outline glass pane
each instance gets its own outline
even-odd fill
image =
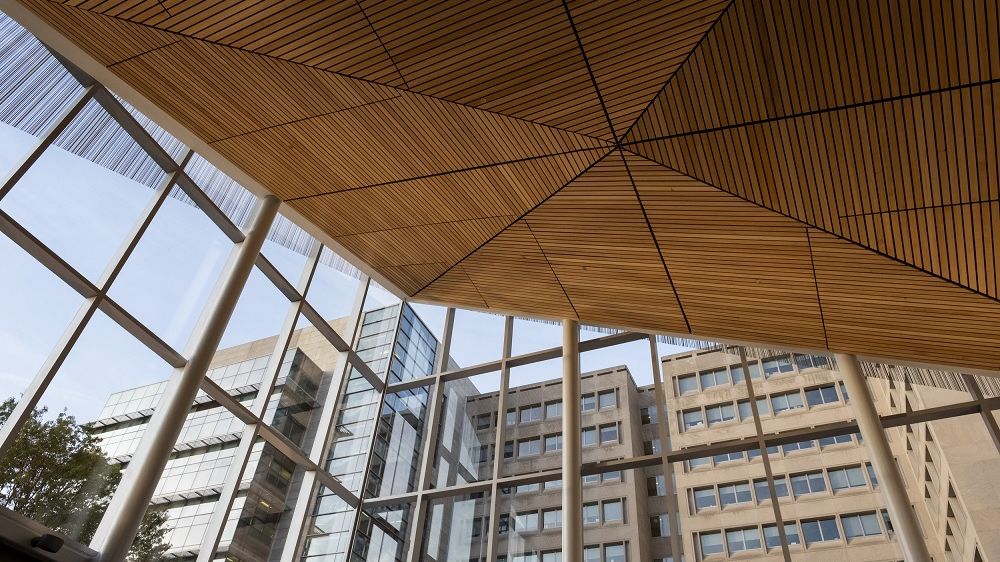
[[[220,273],[234,245],[199,208],[171,196],[165,201],[108,294],[176,350],[182,350],[204,307]]]
[[[163,385],[152,384],[166,379],[173,369],[99,311],[93,317],[39,402],[39,407],[19,433],[13,446],[0,461],[1,489],[4,506],[85,543],[89,541],[121,477],[123,465],[114,458],[116,443],[135,425],[145,423],[155,407]],[[9,414],[12,401],[7,401],[0,410],[4,419]]]
[[[500,359],[503,351],[503,343],[505,318],[501,315],[476,312],[460,309],[456,309],[451,350],[451,356],[459,367],[466,367]]]
[[[511,368],[509,375],[510,390],[506,402],[508,412],[513,411],[512,423],[508,423],[505,433],[505,445],[513,446],[514,456],[504,455],[504,463],[501,468],[501,475],[521,474],[543,470],[553,470],[561,467],[561,450],[554,447],[556,437],[562,438],[562,417],[545,417],[546,403],[561,399],[562,388],[561,377],[561,358]],[[546,447],[546,438],[550,446]]]
[[[411,518],[410,514],[414,508],[413,504],[406,504],[383,506],[370,510],[364,508],[360,515],[357,533],[352,550],[352,559],[356,561],[377,562],[402,560],[408,550],[406,540],[409,535],[409,522]]]
[[[494,444],[496,428],[498,395],[495,389],[499,386],[499,371],[467,379],[448,381],[443,384],[443,401],[441,405],[442,414],[433,464],[432,483],[436,488],[484,480],[492,478],[493,460],[496,455]]]
[[[2,209],[84,275],[96,283],[126,240],[142,211],[155,194],[153,188],[162,183],[165,174],[119,125],[92,99],[73,122],[42,155],[0,203]]]
[[[20,395],[33,379],[83,302],[82,297],[56,277],[5,236],[0,235],[0,263],[4,264],[4,272],[0,277],[0,356],[3,362],[0,371],[0,399],[20,400]]]
[[[367,484],[364,497],[375,497],[406,493],[415,490],[419,476],[428,401],[428,387],[417,388],[386,394],[377,428]]]
[[[459,561],[483,560],[487,552],[487,543],[490,533],[489,525],[491,496],[487,493],[467,495],[431,500],[427,505],[426,526],[422,534],[422,560]],[[501,526],[501,539],[504,532]]]
[[[508,560],[536,560],[540,552],[559,548],[561,542],[562,524],[555,524],[562,521],[560,488],[546,488],[539,484],[500,488],[499,507],[499,535],[497,543],[497,552],[502,555],[506,554]],[[545,525],[547,515],[549,526]]]
[[[351,314],[357,291],[361,282],[361,273],[342,258],[327,248],[322,248],[320,259],[309,290],[306,299],[324,319],[328,321],[346,341],[350,341],[352,326],[347,326],[347,317]],[[370,297],[375,299],[369,308],[388,305],[380,296]],[[373,304],[377,302],[382,305]]]
[[[314,238],[297,225],[279,213],[269,231],[261,251],[264,256],[278,271],[282,276],[294,286],[298,287],[309,257],[318,243]]]
[[[554,347],[561,347],[563,342],[562,327],[560,323],[546,320],[537,320],[515,317],[513,326],[512,351],[512,356],[520,355]]]
[[[185,169],[186,173],[197,186],[202,189],[205,193],[236,226],[242,228],[248,224],[257,198],[231,178],[195,152]],[[186,200],[186,196],[181,196]]]
[[[220,343],[220,350],[226,348],[260,340],[258,347],[267,346],[262,340],[270,340],[280,332],[291,303],[258,268],[254,267],[242,292]]]
[[[410,306],[439,342],[443,341],[447,307],[438,306],[411,302]]]
[[[653,384],[651,356],[649,342],[645,339],[586,352],[580,354],[581,370],[582,374],[623,366],[636,385],[644,386]]]
[[[355,510],[343,500],[324,487],[320,487],[311,521],[306,530],[306,538],[303,553],[304,559],[309,559],[325,561],[330,560],[338,561],[345,560],[349,549],[350,535],[355,518]]]
[[[188,148],[176,138],[135,108],[122,98],[112,93],[115,98],[170,156],[175,161],[180,162]]]
[[[0,78],[0,177],[6,177],[34,147],[45,130],[51,126],[83,89],[77,82],[50,53],[47,48],[25,29],[4,14],[0,13],[0,66],[4,71]]]

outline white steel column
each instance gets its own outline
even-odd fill
[[[666,381],[671,380],[663,376],[657,343],[655,336],[649,334],[648,339],[651,357],[655,399],[656,403],[654,409],[657,420],[657,427],[660,444],[660,450],[664,480],[664,490],[667,500],[670,536],[671,556],[673,560],[680,560],[682,550],[679,519],[680,515],[674,482],[674,468],[668,457],[671,447],[667,417],[669,409],[667,404]]]
[[[185,355],[189,358],[187,364],[171,376],[134,456],[95,534],[91,547],[100,552],[100,562],[118,562],[124,560],[145,513],[163,470],[222,337],[280,205],[280,201],[272,195],[261,199],[244,240],[233,251],[221,278],[188,343]]]
[[[858,427],[871,458],[871,462],[877,473],[882,494],[886,502],[895,533],[899,540],[905,560],[909,562],[930,562],[931,559],[918,521],[910,503],[897,465],[891,451],[868,386],[855,355],[837,353],[836,358],[839,371],[843,374],[843,380],[850,396]]]
[[[563,341],[562,360],[563,364],[562,403],[563,410],[562,427],[563,446],[562,453],[562,501],[563,519],[562,542],[562,559],[568,561],[578,561],[583,559],[582,482],[580,366],[579,343],[579,324],[577,320],[563,319]]]

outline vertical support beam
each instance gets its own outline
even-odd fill
[[[496,546],[499,538],[500,497],[500,490],[497,482],[501,475],[503,459],[503,445],[506,433],[506,406],[509,387],[510,369],[508,361],[512,353],[513,323],[513,316],[505,316],[505,323],[498,397],[496,422],[489,518],[490,522],[488,534],[486,562],[495,562],[498,554]]]
[[[651,335],[648,338],[650,349],[656,406],[657,426],[660,443],[660,451],[665,482],[665,491],[669,513],[669,520],[671,555],[673,560],[681,560],[681,543],[679,519],[680,515],[673,478],[673,465],[669,459],[669,453],[671,449],[669,432],[667,422],[667,400],[665,379],[663,376],[655,336]]]
[[[563,468],[562,495],[563,523],[562,544],[563,560],[583,560],[582,483],[581,416],[580,367],[579,342],[579,324],[577,320],[563,319],[563,370],[562,393],[563,410],[562,429],[563,439],[562,462]]]
[[[991,410],[982,402],[985,398],[983,393],[976,378],[967,374],[962,374],[962,379],[970,394],[974,400],[980,401],[980,415],[996,447],[1000,453],[1000,428]]]
[[[421,555],[420,543],[426,520],[427,501],[423,492],[430,488],[428,481],[433,468],[434,454],[439,437],[441,408],[443,400],[443,382],[440,375],[447,367],[454,323],[455,309],[449,307],[446,312],[443,336],[435,361],[434,371],[437,375],[430,393],[430,402],[425,423],[425,433],[423,441],[418,480],[416,489],[418,493],[407,531],[406,558],[409,562],[419,562]]]
[[[920,527],[908,498],[899,469],[892,454],[879,417],[874,405],[872,396],[855,355],[836,353],[836,361],[853,404],[853,408],[858,426],[880,481],[880,485],[896,534],[899,539],[904,558],[909,562],[930,562],[931,559]]]
[[[792,562],[783,518],[781,512],[772,469],[762,427],[757,401],[757,396],[754,391],[751,375],[746,355],[745,347],[739,346],[739,357],[755,427],[756,437],[764,468],[773,511],[781,545],[784,562]]]
[[[119,562],[125,559],[172,449],[218,346],[280,205],[280,201],[272,195],[261,198],[245,239],[235,247],[214,293],[189,341],[187,351],[188,363],[171,376],[134,456],[95,534],[90,546],[101,553],[100,562]]]

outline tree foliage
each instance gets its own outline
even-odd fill
[[[36,408],[18,433],[13,444],[0,460],[0,504],[23,515],[87,544],[91,539],[121,478],[121,468],[106,457],[99,445],[99,439],[86,426],[78,425],[74,417],[63,412],[54,417],[48,416],[46,408]],[[164,512],[151,509],[147,511],[128,557],[129,562],[151,562],[159,560],[168,547],[164,540],[167,518]],[[0,404],[0,424],[5,423],[17,403],[11,397]]]

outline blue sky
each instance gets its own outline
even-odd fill
[[[0,204],[2,208],[96,284],[153,193],[151,189],[53,146]],[[176,349],[181,351],[233,245],[198,208],[169,197],[108,294]],[[7,238],[0,235],[0,373],[0,395],[18,396],[39,370],[83,299]],[[42,401],[52,411],[66,410],[85,422],[97,416],[110,393],[166,379],[172,369],[100,312],[92,320],[58,372]],[[276,334],[280,327],[288,302],[257,270],[249,281],[223,339],[222,348]],[[498,358],[501,353],[503,317],[461,310],[457,312],[452,355],[460,365],[472,365]],[[348,314],[358,280],[323,265],[314,281],[314,306],[328,319]],[[582,354],[583,371],[627,363],[640,385],[652,382],[647,343],[636,343]],[[561,344],[561,326],[517,319],[514,331],[514,355]],[[0,173],[6,174],[34,144],[35,138],[15,128],[0,124]],[[561,376],[561,363],[557,360],[519,368],[511,374],[514,386]],[[268,241],[263,253],[290,278],[304,265],[306,257]],[[439,338],[443,329],[444,308],[417,304],[415,309]],[[474,381],[481,390],[495,390],[499,375],[478,376]],[[388,304],[394,297],[377,292],[372,297]],[[660,344],[661,356],[681,349]],[[584,331],[583,339],[603,335]]]

